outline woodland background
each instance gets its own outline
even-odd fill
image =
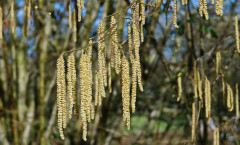
[[[23,34],[24,14],[24,0],[15,0],[16,28],[16,33],[11,35],[9,20],[10,0],[1,0],[0,3],[3,9],[4,27],[4,36],[0,43],[0,145],[19,144],[23,145],[32,144],[88,144],[109,145],[120,144],[124,145],[133,144],[159,144],[163,145],[184,144],[191,144],[191,107],[194,93],[193,84],[193,63],[196,59],[201,67],[201,72],[208,77],[212,85],[212,117],[209,124],[204,117],[204,113],[200,112],[200,117],[197,123],[197,137],[196,144],[212,144],[213,132],[218,125],[220,129],[220,143],[226,145],[239,144],[240,136],[239,121],[235,119],[235,112],[228,112],[222,101],[221,77],[216,75],[215,68],[215,57],[216,51],[220,51],[222,55],[222,69],[225,82],[229,83],[233,88],[240,79],[240,62],[239,55],[235,50],[235,39],[234,18],[240,11],[239,0],[224,0],[223,16],[216,16],[214,6],[208,3],[209,21],[198,15],[198,0],[188,0],[189,4],[184,6],[178,0],[178,29],[174,28],[172,17],[172,1],[168,7],[167,1],[164,0],[159,9],[146,4],[146,12],[147,18],[144,27],[145,42],[141,44],[140,51],[143,79],[144,93],[138,92],[137,97],[136,112],[131,115],[131,129],[128,131],[122,120],[122,112],[121,93],[119,79],[114,74],[112,84],[113,90],[112,94],[107,93],[107,97],[103,101],[102,109],[98,107],[94,122],[89,125],[87,142],[82,141],[81,119],[74,119],[69,122],[65,134],[65,141],[60,139],[57,125],[56,88],[56,60],[63,51],[85,47],[88,42],[88,38],[97,35],[97,27],[103,17],[123,10],[130,4],[130,0],[85,0],[86,9],[82,11],[82,21],[77,24],[78,35],[77,44],[73,42],[72,32],[68,28],[68,10],[69,0],[32,0],[32,18],[28,21],[29,31],[28,37]],[[127,25],[129,20],[124,19],[119,22],[118,27],[119,43],[125,41],[127,37]],[[182,71],[183,96],[180,102],[177,102],[177,84],[176,75]],[[93,66],[96,67],[97,53],[95,44],[93,50]],[[147,4],[155,5],[155,0],[146,0]],[[105,27],[109,28],[110,18],[105,20]],[[131,17],[131,11],[127,11],[124,17]],[[78,63],[80,54],[79,50],[75,55]],[[77,4],[72,0],[72,9]],[[122,46],[127,48],[127,42]],[[118,14],[115,19],[120,19]],[[108,42],[105,47],[109,47]],[[77,62],[77,72],[79,67]]]

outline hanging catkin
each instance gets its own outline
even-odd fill
[[[123,121],[125,121],[127,126],[128,130],[130,129],[130,83],[129,68],[129,64],[126,58],[124,57],[126,56],[123,56],[122,63],[122,95],[123,111]]]
[[[238,22],[238,18],[239,17],[235,16],[235,33],[236,43],[236,47],[239,54],[240,52],[239,39],[239,35]]]
[[[178,96],[177,101],[180,101],[182,94],[182,73],[180,73],[182,72],[178,73],[177,79],[178,85]]]
[[[199,6],[199,14],[202,18],[203,14],[203,0],[198,0]]]
[[[4,38],[3,37],[3,15],[2,6],[0,4],[0,39]]]
[[[69,107],[69,118],[73,117],[72,116],[72,110],[74,106],[75,103],[74,102],[75,96],[74,98],[76,87],[75,89],[76,85],[76,76],[75,63],[75,59],[74,54],[71,54],[68,58],[68,65],[67,63],[68,67],[67,77],[68,85],[68,91]]]
[[[211,4],[213,5],[214,4],[214,0],[211,0]]]
[[[173,1],[174,5],[174,9],[173,16],[173,21],[175,28],[179,28],[179,26],[177,24],[177,0],[175,0]]]
[[[234,107],[233,100],[233,93],[232,89],[229,84],[226,83],[227,89],[227,107],[229,112],[231,112],[232,111]]]
[[[144,40],[143,26],[145,25],[145,18],[146,20],[145,11],[145,5],[144,0],[141,0],[140,8],[140,12],[141,20],[140,18],[141,22],[140,30],[141,34],[141,42],[145,41]]]
[[[108,83],[109,89],[109,93],[112,93],[112,87],[111,84],[112,86],[112,82],[111,78],[112,80],[111,75],[111,63],[109,61],[108,66]]]
[[[92,98],[92,73],[91,62],[90,57],[86,54],[82,53],[82,55],[80,59],[80,86],[81,94],[80,92],[81,98],[81,115],[83,126],[83,140],[88,140],[86,139],[87,133],[87,121],[90,122],[92,117],[91,118]]]
[[[217,77],[219,73],[221,68],[221,54],[219,50],[217,53],[216,51],[216,75]]]
[[[194,69],[193,67],[194,73],[194,96],[195,94],[194,98],[198,98],[198,76],[197,72],[198,74],[196,61],[194,61]]]
[[[206,118],[210,118],[211,106],[211,86],[209,81],[207,77],[205,75],[205,112]]]
[[[14,8],[15,10],[14,5],[15,5],[14,0],[12,0],[11,3],[11,7],[10,18],[11,30],[14,35],[15,33],[15,26],[16,28],[15,23],[15,12]]]
[[[128,26],[128,40],[129,54],[131,62],[132,64],[133,62],[133,58],[134,60],[133,53],[132,40],[132,35],[131,28],[131,24],[129,21]]]
[[[210,19],[209,18],[208,11],[207,8],[208,10],[207,5],[207,1],[205,0],[203,0],[203,13],[205,16],[206,20]]]
[[[182,5],[185,5],[185,0],[181,0]]]
[[[81,14],[82,6],[81,8],[82,4],[81,5],[82,1],[81,3],[82,0],[77,0],[77,4],[78,14],[78,22],[82,21],[81,20]]]
[[[193,143],[195,139],[195,132],[196,120],[196,116],[195,118],[196,114],[195,102],[193,102],[192,107],[192,125],[191,136]]]
[[[121,56],[118,46],[117,42],[118,43],[117,27],[117,25],[115,25],[116,21],[113,15],[111,18],[111,20],[110,27],[112,28],[111,37],[112,37],[111,42],[111,44],[114,50],[114,63],[116,74],[119,74],[121,65]]]
[[[142,76],[141,72],[140,59],[139,50],[140,46],[140,42],[139,33],[137,28],[139,27],[138,19],[137,15],[139,15],[138,11],[136,10],[139,10],[139,6],[140,5],[136,4],[136,7],[134,11],[133,12],[133,34],[134,42],[135,56],[135,60],[137,71],[137,76],[138,84],[140,91],[143,91],[142,80],[141,82]]]
[[[199,98],[201,102],[200,101],[200,105],[203,109],[203,104],[202,91],[202,84],[203,86],[202,81],[199,73],[197,70],[198,84],[198,92]]]
[[[239,117],[239,101],[238,88],[238,83],[236,83],[235,90],[235,97],[236,111],[236,117]]]
[[[132,86],[131,97],[131,101],[132,111],[134,114],[136,106],[135,103],[136,105],[136,99],[137,85],[137,71],[136,73],[137,69],[136,66],[136,62],[133,57],[132,64]]]
[[[73,41],[76,42],[77,42],[77,25],[76,14],[76,10],[74,10],[73,17]]]
[[[69,20],[69,28],[71,31],[72,27],[72,17],[71,4],[69,6],[69,18],[68,16]]]
[[[213,140],[214,144],[215,145],[219,145],[219,128],[216,128],[214,131],[214,142]]]
[[[223,0],[216,0],[215,3],[216,6],[216,10],[215,11],[218,16],[222,16],[223,14]]]
[[[58,58],[57,63],[57,100],[58,116],[58,126],[61,139],[64,139],[63,128],[63,123],[65,119],[66,121],[66,110],[64,112],[64,109],[66,109],[66,102],[65,103],[66,96],[65,75],[65,71],[64,60],[62,56],[62,55]]]
[[[103,36],[104,37],[103,31],[104,32],[103,24],[102,20],[100,24],[99,23],[98,32],[98,37],[99,35],[98,40],[99,38],[98,43],[98,63],[99,77],[98,75],[99,79],[99,87],[100,97],[104,97],[106,96],[105,89],[105,79],[107,79],[106,76],[106,67],[105,62],[106,64],[105,58],[106,60],[105,55],[105,44]]]

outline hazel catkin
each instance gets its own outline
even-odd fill
[[[65,69],[63,56],[62,55],[58,58],[57,63],[57,101],[58,117],[58,126],[61,139],[64,139],[63,128],[63,124],[65,120],[66,122],[66,110],[63,109],[66,109],[65,104],[66,95],[65,88],[66,90],[65,81]]]
[[[122,61],[122,95],[123,111],[123,121],[125,121],[127,126],[128,130],[130,129],[130,108],[129,110],[130,106],[130,83],[129,68],[129,64],[125,56],[123,56]]]

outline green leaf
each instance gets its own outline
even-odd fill
[[[218,36],[217,33],[215,33],[217,32],[212,29],[210,29],[211,38],[216,38],[217,40]]]

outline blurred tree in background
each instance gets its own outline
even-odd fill
[[[6,145],[49,144],[85,144],[108,145],[121,144],[125,145],[132,144],[159,144],[163,145],[168,144],[212,144],[214,140],[214,131],[219,127],[220,143],[225,145],[238,144],[240,139],[239,118],[235,113],[236,105],[233,111],[228,111],[226,99],[228,91],[224,91],[223,86],[229,84],[233,91],[234,97],[233,101],[235,106],[236,86],[240,79],[240,61],[235,38],[235,16],[239,16],[240,9],[239,0],[225,0],[223,4],[223,16],[217,16],[215,12],[216,6],[207,1],[209,19],[200,16],[198,11],[200,7],[197,0],[187,0],[188,5],[182,5],[183,0],[177,0],[177,24],[179,28],[174,28],[174,5],[172,0],[145,0],[146,23],[143,28],[144,40],[140,47],[143,86],[144,92],[137,91],[136,112],[131,114],[131,127],[129,131],[122,120],[122,102],[120,80],[117,74],[112,72],[112,94],[106,89],[107,95],[101,107],[95,107],[95,119],[88,126],[87,142],[82,140],[82,117],[69,119],[66,129],[64,130],[65,140],[60,139],[57,122],[56,75],[56,61],[63,52],[73,50],[76,58],[76,68],[79,73],[79,60],[82,52],[74,49],[85,48],[88,44],[89,38],[94,37],[93,41],[97,41],[96,36],[99,23],[104,18],[104,29],[110,28],[110,21],[113,14],[118,22],[117,26],[118,40],[124,50],[128,51],[128,24],[131,20],[131,0],[85,0],[85,8],[82,12],[82,21],[77,23],[77,42],[74,41],[74,33],[69,27],[69,4],[72,12],[77,8],[76,0],[15,0],[15,2],[8,0],[1,0],[3,37],[0,41],[0,144]],[[202,79],[207,76],[211,86],[211,113],[209,118],[205,116],[205,105],[201,106],[201,102],[194,94],[194,63],[196,64]],[[192,102],[196,103],[196,117],[195,140],[191,140],[192,112]],[[93,47],[93,70],[97,69],[97,43]],[[178,77],[181,73],[182,91],[180,101],[177,101],[178,93]],[[110,37],[106,36],[106,51],[110,50]],[[215,59],[219,51],[221,55],[220,63]],[[26,5],[28,5],[30,17],[26,17]],[[78,103],[80,99],[80,90],[78,86],[77,93]],[[216,73],[216,64],[220,71]],[[68,55],[64,55],[65,61]],[[205,94],[203,90],[203,98]]]

